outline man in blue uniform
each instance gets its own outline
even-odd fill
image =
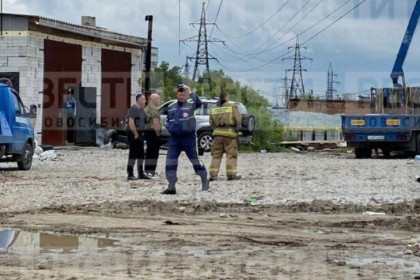
[[[198,158],[197,150],[196,127],[195,110],[199,109],[202,105],[200,98],[195,93],[190,91],[190,89],[187,85],[182,84],[178,85],[177,99],[178,101],[169,106],[166,127],[170,133],[170,137],[168,145],[168,151],[166,161],[166,177],[169,183],[168,188],[161,193],[172,195],[176,194],[176,190],[175,185],[177,181],[177,175],[178,159],[182,151],[184,151],[191,162],[197,175],[201,177],[203,191],[207,191],[209,188],[209,182],[206,169],[203,163]]]

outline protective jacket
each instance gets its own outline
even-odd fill
[[[187,101],[183,102],[178,101],[173,104],[169,106],[168,111],[166,127],[171,135],[176,137],[188,135],[196,133],[196,127],[195,110],[199,109],[202,105],[202,102],[198,96],[194,92],[190,94],[190,97]]]
[[[219,100],[214,108],[212,108],[210,115],[210,126],[214,129],[213,136],[222,136],[234,138],[238,137],[237,130],[241,129],[242,121],[242,117],[234,103],[224,102]]]

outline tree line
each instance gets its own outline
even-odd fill
[[[217,98],[222,91],[229,93],[231,100],[237,101],[243,103],[251,114],[255,115],[256,123],[255,130],[253,134],[253,139],[251,144],[241,146],[241,150],[246,151],[255,151],[266,150],[270,152],[280,151],[278,143],[284,140],[283,130],[282,126],[276,121],[272,119],[269,110],[270,105],[268,100],[259,94],[256,90],[251,87],[241,85],[240,81],[235,81],[221,70],[215,71],[211,71],[212,90],[210,90],[207,81],[200,77],[197,82],[181,76],[182,67],[176,66],[170,67],[169,62],[163,62],[151,72],[151,87],[159,90],[163,103],[176,98],[177,86],[180,83],[186,83],[201,96],[209,98]]]

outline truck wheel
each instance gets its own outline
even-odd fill
[[[363,148],[355,148],[355,154],[357,159],[361,159],[364,158],[365,152]]]
[[[24,153],[20,156],[19,157],[17,163],[19,171],[20,170],[26,171],[30,169],[32,164],[33,156],[33,150],[32,146],[28,143],[26,143]]]
[[[212,132],[206,131],[204,132],[203,132],[198,135],[198,148],[201,149],[205,152],[210,152],[212,146],[213,140]]]
[[[368,148],[369,149],[365,149],[364,152],[364,158],[372,158],[372,149]]]
[[[392,152],[388,149],[382,149],[382,151],[384,158],[389,159],[390,158],[390,154]]]

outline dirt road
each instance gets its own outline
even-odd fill
[[[420,276],[420,256],[404,253],[408,244],[420,243],[420,213],[419,188],[413,179],[418,168],[407,159],[361,161],[344,154],[314,154],[242,155],[239,170],[245,176],[242,182],[227,183],[224,179],[213,184],[211,193],[202,193],[197,186],[198,181],[185,158],[181,158],[180,194],[174,197],[164,197],[158,193],[166,184],[164,178],[147,182],[126,183],[121,170],[126,156],[124,151],[103,151],[96,149],[84,149],[76,151],[59,151],[58,161],[36,162],[32,171],[26,173],[14,171],[4,167],[0,174],[0,279],[297,279],[414,279]],[[111,161],[116,164],[97,165],[88,160],[94,157],[96,161]],[[162,168],[163,155],[158,168]],[[1,248],[5,241],[7,248]]]
[[[281,213],[269,208],[253,206],[227,208],[210,205],[207,214],[194,214],[194,205],[188,205],[159,210],[145,205],[138,207],[127,205],[127,212],[121,211],[122,205],[110,206],[103,214],[96,206],[68,209],[63,213],[48,210],[32,213],[5,216],[1,218],[2,227],[20,229],[19,235],[5,254],[0,254],[0,277],[7,279],[300,279],[413,279],[420,271],[419,256],[403,254],[407,245],[417,241],[420,228],[420,218],[415,216],[403,216],[348,214]]]

